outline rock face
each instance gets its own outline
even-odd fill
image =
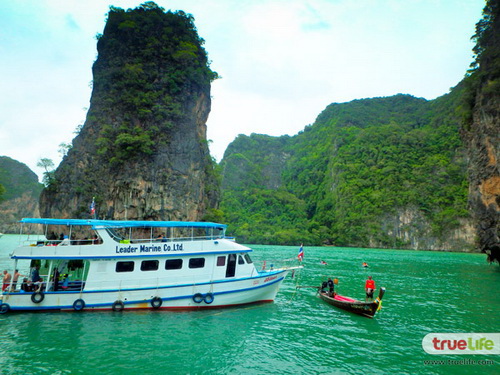
[[[469,201],[470,207],[477,224],[476,229],[480,249],[489,255],[491,260],[500,260],[500,175],[499,170],[500,150],[499,146],[500,138],[500,101],[498,96],[485,100],[484,96],[480,93],[477,98],[477,105],[474,111],[472,127],[465,137],[468,147],[470,159],[469,166]]]
[[[483,12],[484,17],[476,26],[476,33],[474,37],[477,43],[474,49],[476,55],[475,68],[472,74],[468,79],[470,116],[462,128],[462,136],[467,146],[469,158],[469,205],[476,223],[477,240],[479,248],[489,256],[489,260],[500,262],[500,135],[500,2],[489,0]]]
[[[207,57],[190,16],[182,12],[170,13],[150,2],[136,9],[124,11],[118,8],[111,8],[105,30],[98,43],[98,57],[93,67],[94,82],[90,106],[85,124],[73,142],[73,146],[56,171],[53,180],[40,196],[40,212],[43,217],[70,218],[90,218],[89,204],[95,199],[97,217],[111,219],[170,220],[201,220],[209,209],[218,206],[218,186],[206,139],[206,122],[211,108],[210,83],[217,75],[208,68]]]

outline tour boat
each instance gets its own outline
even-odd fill
[[[21,220],[21,227],[35,225],[45,233],[30,241],[31,236],[10,254],[14,262],[11,274],[17,269],[29,270],[32,280],[27,276],[18,278],[17,282],[7,285],[1,298],[0,313],[12,311],[65,310],[71,311],[92,310],[157,309],[194,309],[231,306],[273,301],[288,272],[302,266],[294,266],[264,269],[257,269],[250,256],[252,249],[237,243],[233,238],[225,237],[226,225],[208,222],[86,220],[78,219],[25,218]]]

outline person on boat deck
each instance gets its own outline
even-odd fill
[[[31,284],[27,277],[23,278],[23,281],[21,285],[21,289],[20,292],[22,293],[26,292],[30,292],[32,288],[31,285]]]
[[[60,246],[66,246],[70,245],[70,241],[68,236],[66,235],[64,235],[63,240],[57,245]]]
[[[12,289],[15,290],[16,288],[17,283],[19,278],[20,277],[25,276],[20,274],[18,269],[16,269],[14,273],[13,280],[13,285]]]
[[[326,289],[328,285],[327,281],[323,281],[321,287],[320,291],[321,293],[325,293],[325,289]]]
[[[369,299],[373,299],[373,295],[375,288],[375,282],[372,278],[372,276],[368,276],[368,280],[367,278],[365,285],[366,297],[367,301]]]
[[[40,278],[39,272],[40,266],[35,266],[35,267],[32,271],[31,275],[31,279],[32,283],[33,283],[39,280]]]
[[[65,273],[64,278],[61,288],[64,290],[68,289],[69,283],[69,276],[70,275],[66,274]]]
[[[329,296],[332,297],[334,296],[334,283],[332,279],[330,278],[328,278],[327,284],[329,288]]]
[[[54,270],[53,279],[53,291],[57,291],[59,286],[59,282],[60,274],[58,269],[57,266]]]
[[[167,242],[166,238],[164,238],[162,234],[159,234],[156,239],[157,239],[158,242]]]
[[[43,278],[38,278],[40,279],[36,282],[34,282],[33,281],[32,286],[33,291],[38,292],[42,291],[44,286]]]
[[[11,279],[11,274],[6,270],[4,270],[3,273],[3,280],[2,291],[5,291],[8,287],[10,283]]]

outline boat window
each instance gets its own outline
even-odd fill
[[[226,256],[218,256],[217,259],[217,266],[225,266],[225,264]]]
[[[252,263],[252,261],[249,255],[247,254],[244,255],[244,256],[247,263],[250,264]]]
[[[116,263],[116,272],[133,272],[134,270],[134,261],[121,261]]]
[[[168,270],[178,269],[182,269],[183,260],[181,259],[169,259],[171,260],[167,260],[165,264],[165,269]]]
[[[240,254],[238,257],[238,264],[245,264],[245,262],[242,256]]]
[[[228,257],[228,261],[226,271],[226,278],[229,277],[233,277],[235,276],[236,264],[236,254],[229,254]]]
[[[158,270],[159,266],[159,261],[157,260],[147,260],[141,262],[141,271],[154,271]]]
[[[205,258],[193,258],[189,259],[189,268],[203,268],[205,264]]]

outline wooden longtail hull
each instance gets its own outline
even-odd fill
[[[381,301],[385,292],[385,288],[380,288],[379,295],[374,301],[370,302],[364,302],[357,300],[337,295],[335,297],[330,297],[327,293],[319,292],[319,296],[321,299],[329,304],[344,310],[367,317],[372,318],[381,307]]]

